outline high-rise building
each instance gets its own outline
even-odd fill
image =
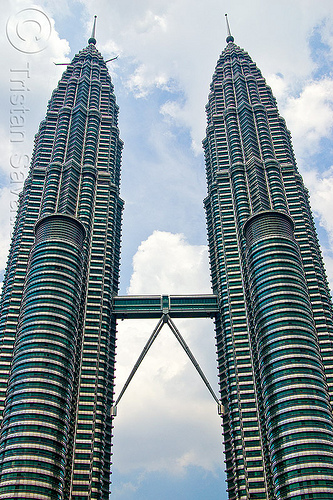
[[[216,318],[216,336],[222,402],[224,406],[224,432],[228,493],[230,499],[290,499],[297,500],[333,498],[333,430],[331,401],[333,385],[333,350],[332,305],[306,189],[296,166],[289,132],[277,109],[276,102],[260,71],[247,53],[235,44],[229,29],[227,44],[216,65],[206,110],[208,123],[204,146],[209,194],[205,200],[213,291],[219,298],[219,313]]]
[[[120,169],[122,144],[117,124],[118,108],[105,61],[95,47],[94,31],[87,47],[76,55],[65,71],[49,102],[46,117],[41,123],[36,136],[30,171],[21,196],[4,282],[1,304],[1,348],[0,361],[2,422],[0,448],[0,498],[71,499],[108,499],[111,444],[111,421],[110,408],[112,404],[115,338],[115,320],[111,312],[112,296],[117,293],[120,249],[120,231],[123,203],[119,196]]]
[[[109,492],[116,317],[149,317],[160,318],[146,349],[166,322],[195,364],[194,360],[171,317],[215,316],[229,499],[234,500],[331,500],[333,496],[333,429],[331,401],[333,386],[333,332],[332,305],[306,189],[297,170],[289,133],[279,114],[273,94],[250,56],[235,44],[229,31],[226,47],[216,66],[207,107],[208,126],[204,143],[208,188],[206,207],[213,293],[205,296],[117,297],[120,247],[120,231],[123,203],[119,196],[120,169],[122,145],[117,124],[118,109],[105,62],[97,50],[94,30],[87,46],[69,63],[48,105],[47,113],[38,130],[30,171],[22,193],[3,286],[0,322],[0,399],[2,418],[0,441],[0,499],[27,498],[38,500],[108,500]]]

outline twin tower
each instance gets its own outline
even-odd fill
[[[331,401],[333,396],[333,321],[331,300],[307,194],[295,162],[289,132],[277,109],[276,101],[255,63],[228,33],[227,44],[216,65],[208,98],[206,136],[203,142],[207,174],[206,209],[213,295],[205,297],[154,297],[149,304],[145,298],[117,297],[123,203],[119,194],[122,143],[117,124],[118,108],[106,64],[96,47],[94,35],[68,65],[51,98],[37,134],[30,170],[22,192],[3,285],[0,322],[0,399],[1,409],[0,462],[0,499],[73,500],[109,500],[116,319],[120,316],[152,314],[164,321],[188,315],[214,315],[224,435],[228,495],[230,500],[333,500],[333,426]]]

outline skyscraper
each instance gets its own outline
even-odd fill
[[[204,145],[207,171],[208,193],[205,203],[207,218],[213,292],[211,296],[116,297],[118,286],[122,201],[119,196],[120,167],[122,146],[117,125],[118,109],[105,62],[96,48],[94,31],[86,46],[67,67],[49,103],[46,116],[37,134],[30,172],[22,192],[1,298],[0,337],[1,410],[3,414],[0,439],[0,499],[16,498],[89,500],[108,499],[109,491],[116,316],[160,318],[156,331],[167,322],[186,350],[183,340],[170,318],[215,315],[218,360],[223,414],[229,500],[257,499],[282,500],[332,499],[333,487],[332,369],[332,307],[306,190],[297,170],[288,130],[278,111],[272,92],[248,54],[236,45],[230,33],[214,74],[207,109],[208,126]]]
[[[111,312],[112,297],[118,290],[120,231],[123,203],[119,196],[120,167],[122,146],[117,125],[118,109],[105,61],[97,50],[94,30],[87,47],[76,55],[65,71],[49,102],[46,117],[41,123],[36,136],[30,171],[22,193],[5,276],[1,304],[1,409],[3,413],[0,447],[1,459],[0,498],[71,499],[108,499],[111,444],[111,421],[110,408],[112,404],[115,337],[115,320]]]
[[[219,298],[219,313],[216,318],[216,337],[222,402],[224,406],[224,435],[229,499],[331,499],[333,495],[333,433],[331,404],[333,359],[332,342],[332,305],[306,189],[297,170],[289,132],[277,109],[276,102],[260,71],[247,53],[235,44],[229,29],[226,47],[218,60],[213,77],[207,107],[207,132],[203,143],[207,171],[208,195],[205,200],[213,291]]]

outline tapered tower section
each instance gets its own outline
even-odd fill
[[[111,422],[110,409],[112,405],[115,338],[115,320],[111,312],[112,298],[118,291],[121,219],[123,203],[119,196],[120,170],[122,144],[117,123],[118,110],[112,84],[105,62],[95,46],[94,32],[87,45],[69,64],[49,102],[46,116],[37,133],[30,171],[22,193],[5,276],[1,305],[0,330],[1,351],[0,360],[1,377],[0,498],[67,499],[77,500],[108,499],[111,449]]]
[[[278,111],[275,99],[256,65],[245,51],[238,47],[229,30],[226,47],[218,61],[213,78],[207,106],[207,131],[204,143],[208,188],[208,195],[205,199],[213,290],[219,297],[219,314],[216,320],[216,334],[221,396],[225,411],[223,419],[229,500],[252,499],[287,500],[328,499],[333,497],[333,432],[331,403],[332,391],[332,307],[320,251],[308,200],[308,193],[297,170],[289,133]]]

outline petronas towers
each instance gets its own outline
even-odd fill
[[[204,143],[208,190],[205,201],[214,303],[218,303],[215,322],[229,500],[331,500],[333,496],[333,424],[331,403],[333,395],[333,316],[331,300],[307,194],[295,162],[289,133],[271,91],[249,54],[235,44],[230,32],[213,76],[207,107],[207,131]],[[91,36],[86,47],[70,62],[49,102],[47,112],[37,134],[30,171],[21,196],[2,292],[0,324],[0,399],[2,418],[0,441],[0,499],[12,498],[90,500],[109,499],[109,488],[116,323],[117,311],[114,298],[118,292],[121,223],[123,204],[119,192],[122,143],[117,124],[118,109],[108,69]],[[171,298],[164,295],[156,307],[172,316]]]

